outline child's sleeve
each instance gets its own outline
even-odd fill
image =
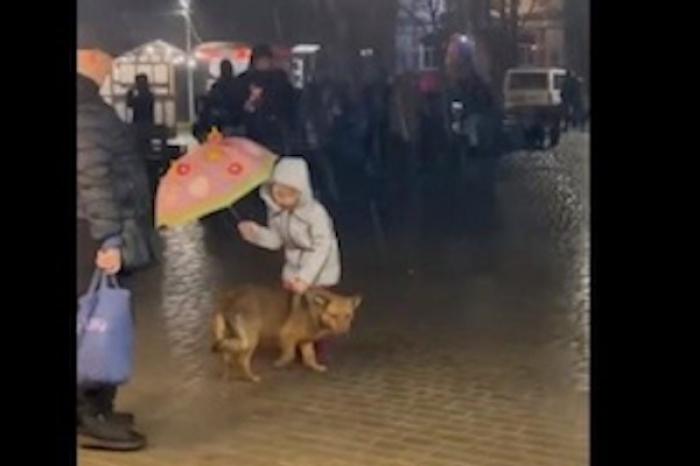
[[[270,227],[265,227],[259,224],[257,231],[255,239],[251,242],[257,246],[271,250],[277,250],[281,248],[283,243],[282,239],[275,229]],[[271,223],[268,218],[268,225],[272,224]]]
[[[304,261],[298,274],[298,278],[309,284],[313,283],[327,260],[330,254],[335,237],[332,231],[330,218],[322,207],[316,212],[316,219],[311,223],[310,230],[312,249],[310,252],[304,254]]]

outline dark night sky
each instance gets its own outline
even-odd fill
[[[182,18],[172,13],[179,8],[178,0],[78,0],[78,21],[94,24],[122,48],[127,49],[155,39],[162,39],[184,48],[184,27]],[[203,41],[216,40],[236,40],[254,42],[273,39],[272,13],[272,5],[275,0],[192,0],[195,26]],[[290,0],[286,4],[301,2]]]

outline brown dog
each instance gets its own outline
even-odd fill
[[[224,377],[229,379],[231,364],[234,358],[249,380],[259,382],[260,378],[251,371],[251,359],[259,344],[274,344],[280,348],[281,354],[274,367],[285,367],[294,360],[297,347],[301,350],[304,365],[318,372],[324,372],[328,369],[317,362],[313,342],[331,335],[340,335],[349,332],[356,310],[363,299],[359,296],[345,297],[320,288],[312,288],[302,296],[294,295],[284,290],[270,287],[246,285],[224,293],[214,316],[213,325],[214,341],[213,350],[221,352],[225,366]]]

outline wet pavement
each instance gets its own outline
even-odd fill
[[[212,301],[219,289],[245,282],[276,282],[280,265],[279,256],[240,243],[225,215],[215,216],[200,224],[164,233],[165,255],[162,265],[139,276],[134,286],[137,312],[137,351],[135,379],[119,393],[118,408],[136,413],[138,428],[148,435],[150,446],[144,453],[120,454],[80,451],[81,466],[187,465],[334,466],[410,466],[583,465],[588,463],[588,217],[588,134],[572,133],[553,151],[509,154],[498,160],[469,160],[449,179],[427,173],[413,189],[399,189],[374,205],[358,205],[335,212],[345,267],[342,288],[366,296],[351,335],[333,342],[328,374],[314,374],[298,366],[285,370],[272,369],[273,354],[259,353],[254,360],[255,370],[264,378],[260,384],[221,380],[219,360],[209,350]]]

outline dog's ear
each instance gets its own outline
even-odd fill
[[[330,299],[322,294],[313,292],[314,291],[308,291],[305,296],[308,303],[319,308],[326,309],[330,303]]]
[[[354,310],[356,310],[362,304],[363,300],[363,296],[361,295],[356,295],[350,299],[352,299],[352,305]]]

